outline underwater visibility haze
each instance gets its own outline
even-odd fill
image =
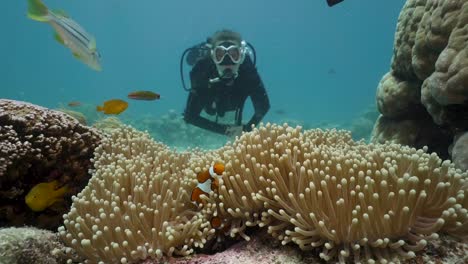
[[[0,78],[0,264],[110,263],[135,264],[174,263],[260,263],[468,263],[468,0],[306,0],[204,1],[107,0],[20,0],[3,2]]]
[[[50,26],[27,18],[27,1],[9,1],[5,3],[4,23],[0,26],[7,40],[0,43],[4,62],[1,66],[2,78],[0,97],[4,98],[22,100],[52,108],[75,101],[95,107],[110,99],[126,99],[127,94],[136,90],[151,90],[160,94],[162,99],[152,102],[130,101],[128,109],[119,116],[124,119],[133,120],[144,118],[156,120],[171,110],[180,116],[183,112],[188,95],[182,88],[179,71],[180,56],[185,49],[204,41],[217,30],[230,29],[239,32],[243,38],[254,46],[257,54],[257,67],[270,99],[271,107],[263,122],[278,122],[291,121],[314,124],[325,123],[340,124],[355,117],[374,104],[376,87],[382,75],[387,71],[392,54],[392,46],[396,22],[404,1],[377,1],[371,0],[345,1],[330,8],[324,1],[295,1],[287,4],[280,1],[236,1],[235,4],[216,1],[175,1],[165,2],[145,0],[134,2],[119,0],[83,1],[66,1],[51,0],[43,2],[52,10],[63,10],[94,37],[101,56],[102,71],[97,72],[75,59],[67,48],[60,45],[54,38],[54,31]],[[185,82],[189,85],[189,65],[184,65]],[[247,104],[243,119],[251,117],[252,107]]]

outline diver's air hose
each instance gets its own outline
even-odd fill
[[[191,90],[186,87],[184,78],[183,74],[183,70],[184,58],[188,51],[193,50],[191,49],[195,49],[193,47],[191,48],[187,48],[183,53],[180,60],[180,74],[183,87],[183,88],[185,91],[189,91]]]

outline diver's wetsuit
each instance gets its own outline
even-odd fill
[[[257,125],[262,119],[270,108],[269,99],[263,84],[259,75],[249,56],[246,56],[245,60],[240,66],[238,71],[239,75],[234,79],[233,84],[229,85],[223,80],[211,84],[208,80],[218,76],[215,64],[209,56],[197,62],[190,72],[191,84],[191,89],[184,114],[184,119],[186,122],[217,133],[224,134],[229,125],[221,124],[212,121],[200,116],[201,111],[204,110],[210,115],[215,115],[222,118],[227,111],[236,111],[236,116],[235,125],[238,126],[242,125],[242,112],[246,99],[250,96],[254,107],[255,113],[247,124],[243,125],[243,131],[250,131],[252,124]]]

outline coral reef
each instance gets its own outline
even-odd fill
[[[44,228],[55,229],[60,224],[62,213],[67,212],[72,200],[68,198],[41,212],[33,212],[26,206],[24,198],[31,188],[39,183],[57,180],[63,185],[67,185],[69,189],[68,197],[80,191],[86,184],[90,176],[87,171],[91,166],[90,158],[101,137],[96,131],[82,125],[75,119],[61,112],[51,110],[35,105],[24,102],[9,100],[0,100],[0,226],[21,226],[26,224]]]
[[[248,228],[259,228],[285,244],[297,244],[301,249],[315,251],[321,259],[328,261],[395,261],[412,258],[430,242],[445,233],[466,241],[468,237],[468,189],[467,174],[455,169],[453,164],[448,161],[443,162],[435,153],[427,154],[425,149],[416,149],[393,143],[379,144],[367,144],[353,141],[349,132],[332,130],[310,130],[267,124],[242,135],[236,141],[217,150],[205,152],[197,151],[178,153],[150,139],[148,135],[128,127],[114,130],[96,150],[95,171],[87,187],[73,199],[72,207],[59,231],[65,243],[91,262],[129,263],[150,258],[159,259],[176,255],[189,255],[199,248],[214,247],[228,238],[242,238],[250,240]],[[196,174],[210,166],[216,161],[225,163],[225,172],[219,180],[219,188],[208,196],[202,196],[203,203],[197,206],[190,201],[190,194],[196,184]],[[210,221],[214,216],[222,219],[221,229],[212,228]]]
[[[316,128],[325,129],[342,129],[350,131],[354,140],[359,140],[364,139],[365,141],[369,141],[374,128],[374,124],[379,116],[379,113],[375,105],[376,104],[371,104],[358,113],[355,117],[349,120],[342,122],[327,122],[329,121],[314,122],[312,123],[301,120],[297,120],[285,118],[278,119],[278,122],[273,123],[286,123],[292,126],[300,126],[304,129],[312,129]]]
[[[24,264],[28,263],[43,264],[54,264],[65,263],[67,255],[65,247],[59,240],[58,234],[49,231],[36,229],[37,228],[15,228],[13,227],[0,229],[0,263],[9,264]]]
[[[421,142],[427,145],[431,151],[437,151],[439,155],[445,158],[449,158],[448,149],[453,140],[455,135],[468,130],[468,52],[466,48],[468,44],[468,32],[467,28],[468,10],[468,2],[461,0],[444,1],[432,0],[408,0],[402,10],[399,17],[396,31],[391,69],[382,79],[377,90],[377,100],[378,108],[383,117],[379,119],[374,129],[372,141],[381,143],[388,140],[421,148]],[[397,136],[385,129],[404,131],[409,126],[420,132],[417,137]],[[460,168],[467,168],[468,164],[457,163]],[[439,140],[433,141],[434,137]],[[390,125],[381,125],[385,123]]]
[[[92,124],[96,122],[100,119],[102,118],[103,114],[99,113],[96,109],[96,104],[92,104],[90,103],[77,101],[79,105],[73,106],[71,106],[67,103],[58,103],[57,109],[56,110],[62,111],[78,119],[81,122],[83,116],[85,120],[87,125]],[[86,124],[81,123],[84,125]]]
[[[103,118],[96,121],[92,126],[93,127],[101,131],[106,134],[108,134],[112,132],[113,130],[118,129],[124,126],[124,125],[120,120],[119,118],[113,116],[111,117]]]
[[[87,121],[86,117],[83,113],[76,111],[64,108],[60,108],[56,109],[56,110],[64,113],[69,115],[69,116],[73,117],[81,124],[85,126],[86,126],[88,122]]]
[[[170,110],[168,113],[156,118],[153,116],[145,116],[133,119],[123,120],[125,124],[129,124],[140,130],[149,132],[154,139],[179,150],[184,150],[188,148],[195,148],[197,147],[207,149],[215,149],[224,145],[228,139],[226,136],[217,134],[186,123],[183,119],[182,115],[174,110]]]
[[[143,131],[147,131],[154,139],[180,151],[184,151],[191,148],[214,149],[220,148],[229,140],[234,139],[211,132],[186,123],[183,119],[181,114],[171,109],[167,113],[159,117],[153,115],[149,115],[117,117],[109,117],[97,119],[92,126],[104,132],[112,130],[126,124],[131,125],[137,129]],[[374,104],[366,108],[353,119],[342,124],[323,121],[318,123],[310,123],[300,120],[295,120],[282,117],[277,121],[280,123],[287,123],[293,126],[299,125],[306,129],[317,128],[327,129],[336,128],[346,129],[352,131],[353,139],[358,140],[362,139],[369,140],[376,119],[379,115]]]

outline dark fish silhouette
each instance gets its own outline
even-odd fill
[[[345,0],[327,0],[327,3],[330,7],[335,5]]]
[[[283,109],[277,109],[275,112],[275,114],[280,115],[282,115],[286,113]]]
[[[77,101],[72,101],[67,104],[69,107],[76,107],[81,106],[81,102]]]

